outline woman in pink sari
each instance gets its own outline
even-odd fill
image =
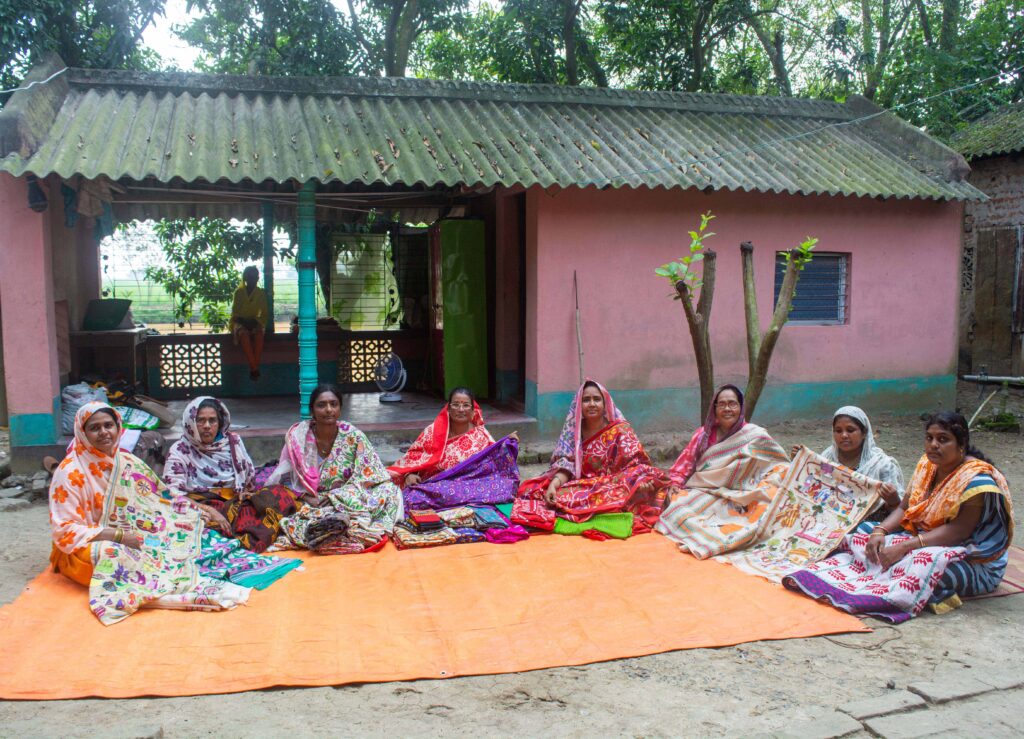
[[[511,514],[512,522],[547,531],[558,531],[557,522],[585,522],[597,514],[633,512],[632,534],[651,531],[660,514],[664,499],[663,489],[671,483],[668,475],[650,464],[650,459],[631,427],[617,408],[607,390],[597,382],[588,379],[576,393],[554,452],[550,468],[542,476],[522,482]]]

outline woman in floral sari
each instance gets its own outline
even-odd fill
[[[514,523],[556,533],[577,533],[578,527],[566,524],[588,521],[597,514],[616,513],[632,513],[632,523],[621,535],[643,533],[651,530],[658,518],[663,504],[663,490],[669,483],[668,475],[652,466],[642,445],[604,387],[589,378],[579,389],[571,405],[553,455],[550,468],[540,477],[524,481],[520,486],[510,517]],[[594,538],[605,538],[600,535],[590,535]]]
[[[200,396],[189,403],[183,413],[183,436],[170,448],[164,470],[164,479],[168,487],[189,498],[208,515],[212,526],[228,537],[237,538],[244,547],[255,552],[262,552],[273,543],[280,530],[280,519],[296,512],[296,495],[284,485],[269,486],[256,491],[253,484],[255,469],[241,438],[230,430],[231,416],[224,404],[212,397]]]
[[[287,434],[278,466],[267,481],[267,485],[284,484],[295,493],[301,506],[295,514],[281,520],[281,535],[275,543],[275,548],[308,548],[320,553],[344,554],[368,551],[383,546],[403,512],[401,491],[390,479],[387,471],[366,436],[352,425],[340,420],[341,396],[335,385],[321,384],[310,394],[309,407],[312,419],[294,424]]]
[[[123,430],[119,413],[104,403],[92,402],[80,407],[75,420],[75,437],[67,456],[57,467],[50,487],[50,515],[53,543],[51,562],[55,570],[90,589],[90,608],[104,624],[115,623],[143,606],[214,610],[231,607],[247,599],[250,587],[266,587],[298,564],[250,554],[202,525],[206,515],[184,499],[175,501],[151,469],[135,456],[117,447]]]
[[[869,534],[859,533],[846,536],[842,551],[783,579],[784,585],[852,613],[863,613],[897,623],[910,619],[929,604],[940,613],[960,606],[960,597],[991,593],[1003,579],[1013,532],[1012,498],[1005,478],[970,442],[967,422],[959,413],[941,412],[930,417],[925,424],[925,455],[919,460],[903,501]]]
[[[756,536],[761,516],[765,513],[778,485],[759,485],[769,471],[783,472],[788,458],[786,453],[762,427],[745,421],[742,392],[734,385],[723,385],[715,394],[704,425],[697,429],[687,446],[670,470],[673,482],[672,501],[657,524],[658,531],[678,543],[680,549],[703,559],[748,545]]]

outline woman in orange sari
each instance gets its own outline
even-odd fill
[[[664,489],[671,483],[668,475],[650,464],[650,460],[630,425],[616,407],[608,391],[598,383],[588,379],[579,389],[571,405],[548,470],[542,476],[522,482],[510,518],[516,523],[547,531],[577,533],[566,522],[586,522],[597,514],[629,512],[633,514],[632,527],[625,535],[649,532],[657,521],[664,503]]]

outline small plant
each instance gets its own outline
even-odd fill
[[[691,241],[688,255],[682,257],[677,261],[670,262],[655,269],[655,274],[667,278],[670,282],[673,288],[674,299],[681,299],[681,295],[677,288],[682,281],[691,292],[701,287],[703,283],[700,277],[694,269],[696,263],[703,261],[705,248],[704,243],[705,239],[715,235],[714,232],[707,232],[708,223],[716,217],[709,211],[701,215],[701,223],[697,231],[688,231]]]

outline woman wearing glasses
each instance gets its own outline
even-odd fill
[[[770,501],[758,487],[758,482],[777,465],[788,462],[787,453],[762,427],[744,420],[743,393],[734,385],[723,385],[715,394],[704,425],[697,429],[687,446],[669,472],[676,486],[671,503],[662,515],[656,527],[658,531],[678,543],[680,549],[703,559],[745,546],[751,542],[756,533],[759,518],[765,512]]]
[[[514,434],[496,443],[484,424],[483,416],[472,391],[464,387],[455,387],[449,395],[448,401],[430,426],[426,427],[401,459],[388,468],[392,481],[403,489],[406,510],[451,508],[468,504],[493,504],[511,501],[518,485],[518,437]]]

